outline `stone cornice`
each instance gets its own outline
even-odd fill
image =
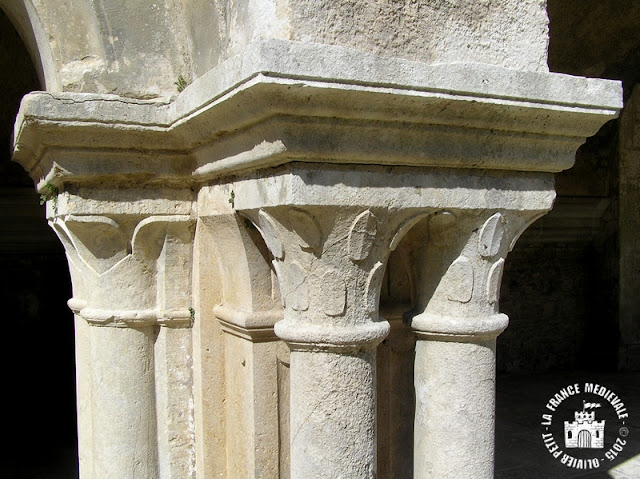
[[[607,119],[614,118],[622,106],[619,82],[573,77],[561,74],[517,71],[481,64],[430,65],[397,59],[382,58],[341,47],[262,39],[201,77],[171,102],[131,100],[110,95],[33,93],[25,97],[16,123],[14,159],[22,164],[41,185],[69,182],[127,181],[194,183],[261,167],[269,167],[293,161],[311,161],[544,171],[559,171],[572,165],[575,148]]]

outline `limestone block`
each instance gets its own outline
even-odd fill
[[[44,0],[22,1],[4,0],[0,5],[9,12],[21,34],[26,39],[35,58],[40,60],[39,68],[47,90],[53,92],[68,91],[102,93],[115,93],[122,96],[137,98],[153,98],[170,95],[176,92],[175,82],[179,75],[190,77],[189,47],[184,8],[181,3],[171,0],[161,0],[151,3],[145,2],[65,0],[53,3]]]
[[[548,36],[546,5],[542,0],[494,0],[449,2],[445,1],[417,2],[406,0],[392,3],[344,0],[240,0],[229,2],[159,0],[151,3],[145,2],[67,0],[53,3],[42,0],[24,1],[3,0],[0,4],[10,14],[35,57],[48,91],[54,92],[67,91],[108,94],[141,99],[170,97],[176,94],[176,81],[180,75],[189,82],[242,51],[251,43],[262,38],[287,40],[351,47],[363,52],[429,63],[481,63],[492,64],[515,70],[547,71],[546,61]]]
[[[226,392],[224,405],[227,425],[233,426],[227,429],[226,453],[228,478],[280,478],[281,470],[287,467],[289,448],[287,423],[280,423],[281,416],[289,412],[288,394],[283,395],[283,390],[288,387],[288,372],[289,354],[285,344],[277,339],[272,329],[269,337],[251,338],[236,328],[230,328],[225,321],[223,328],[227,333],[225,337],[225,374]]]
[[[225,403],[224,344],[224,335],[219,322],[214,319],[213,308],[221,303],[220,277],[218,271],[216,248],[212,230],[206,226],[206,217],[198,220],[194,237],[193,254],[193,296],[194,320],[192,332],[193,356],[193,387],[194,417],[196,468],[196,479],[226,479],[226,443],[225,410],[220,405]]]
[[[347,46],[382,56],[403,58],[431,63],[469,62],[495,64],[518,70],[547,71],[546,61],[548,36],[546,2],[538,0],[517,1],[499,0],[448,2],[443,1],[427,2],[400,1],[391,3],[366,1],[290,0],[242,0],[206,8],[202,2],[198,7],[207,12],[209,43],[220,46],[205,59],[203,32],[197,32],[192,28],[197,44],[197,56],[212,68],[213,62],[236,54],[257,38],[273,38],[331,45]],[[194,18],[190,23],[202,25],[204,20]]]
[[[453,63],[468,62],[494,64],[518,70],[547,71],[546,63],[548,35],[546,2],[538,0],[517,1],[509,0],[497,0],[449,2],[445,1],[417,2],[407,1],[388,3],[361,1],[324,1],[302,0],[289,2],[290,19],[289,34],[293,40],[349,46],[384,56],[391,56],[432,63]]]

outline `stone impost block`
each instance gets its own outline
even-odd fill
[[[34,93],[26,96],[17,119],[14,137],[15,157],[30,173],[44,194],[48,184],[62,189],[65,183],[186,186],[254,169],[280,165],[293,161],[427,166],[525,171],[560,171],[571,166],[575,149],[621,108],[620,83],[538,71],[519,71],[488,64],[429,64],[396,58],[385,58],[346,47],[270,39],[259,39],[193,82],[172,102],[127,99],[111,95]]]

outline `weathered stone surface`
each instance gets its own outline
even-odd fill
[[[546,71],[547,35],[547,18],[544,1],[538,0],[515,1],[507,0],[448,2],[444,1],[428,2],[371,3],[366,1],[244,0],[227,4],[202,0],[184,3],[173,0],[161,0],[151,3],[73,0],[52,3],[41,0],[27,2],[3,0],[0,4],[11,16],[35,58],[39,58],[41,74],[49,92],[74,91],[117,94],[124,97],[143,98],[169,97],[176,93],[176,81],[179,76],[190,82],[225,60],[244,51],[249,44],[261,38],[288,40],[351,47],[363,52],[430,63],[466,62],[492,64],[516,70]]]
[[[383,164],[538,171],[559,171],[570,166],[582,138],[595,132],[604,118],[612,118],[620,107],[619,84],[538,72],[520,72],[487,65],[432,65],[376,57],[341,47],[261,40],[199,79],[172,103],[126,99],[118,97],[81,94],[33,94],[25,97],[17,123],[15,159],[21,162],[37,182],[57,184],[70,175],[78,182],[91,183],[96,177],[173,184],[190,175],[193,181],[203,181],[238,171],[281,164],[293,160],[304,161],[311,149],[326,162]],[[78,154],[76,148],[105,148],[94,161]],[[237,108],[237,102],[250,104],[252,108]],[[33,152],[46,151],[36,162]],[[139,150],[139,144],[148,145],[148,153]],[[135,157],[123,152],[136,148]],[[58,128],[63,125],[74,125],[79,128]],[[26,131],[19,125],[31,125]]]
[[[80,446],[83,479],[338,478],[376,478],[376,349],[392,328],[379,314],[380,291],[386,287],[397,325],[403,312],[416,333],[414,478],[492,477],[494,340],[509,319],[499,312],[499,285],[505,257],[524,228],[551,208],[554,200],[553,173],[571,167],[577,146],[621,109],[619,83],[548,73],[545,65],[547,20],[543,2],[507,0],[384,4],[357,1],[251,0],[236,2],[157,2],[153,4],[71,0],[54,7],[42,1],[1,3],[16,18],[31,48],[38,51],[48,92],[26,96],[15,129],[15,156],[48,198],[48,217],[67,250],[75,297],[68,303],[77,315]],[[384,274],[392,250],[399,251],[403,267]],[[403,353],[393,367],[410,362],[413,344],[405,336]],[[173,90],[179,74],[190,84],[177,96]],[[389,437],[407,438],[387,426]]]

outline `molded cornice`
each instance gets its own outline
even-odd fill
[[[575,149],[607,120],[616,117],[623,104],[620,82],[575,77],[553,73],[516,71],[483,64],[447,64],[435,65],[378,57],[342,47],[264,39],[200,77],[172,101],[142,101],[107,95],[32,93],[24,98],[16,123],[14,160],[21,163],[39,185],[105,181],[147,183],[197,183],[244,171],[296,161],[496,169],[557,172],[572,166]]]

